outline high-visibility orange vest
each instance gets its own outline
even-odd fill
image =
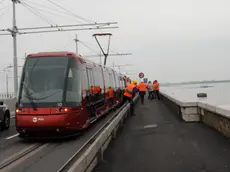
[[[134,87],[135,89],[135,85],[131,84],[128,84],[127,87],[126,87],[123,95],[127,97],[132,98],[133,92]]]
[[[155,82],[154,85],[154,90],[158,90],[159,92],[160,88],[159,83],[157,82]]]
[[[93,95],[94,95],[94,89],[92,85],[90,88],[90,94]]]
[[[145,83],[141,82],[137,87],[137,89],[141,92],[145,92],[146,90],[147,85]]]
[[[100,94],[101,92],[100,86],[95,86],[95,94]]]
[[[114,98],[114,92],[113,88],[110,88],[108,92],[108,97],[110,98]]]
[[[137,87],[136,83],[133,83],[135,89],[136,86]]]
[[[100,94],[101,89],[100,88],[99,86],[91,86],[90,89],[90,94],[94,95],[99,94]]]

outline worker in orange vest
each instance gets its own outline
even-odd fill
[[[157,80],[155,80],[153,84],[154,86],[155,98],[158,100],[160,100],[160,94],[159,96],[160,86]]]
[[[135,90],[134,92],[135,88],[135,85],[130,83],[131,82],[129,82],[124,90],[124,95],[123,93],[124,97],[124,102],[129,101],[130,105],[130,111],[132,116],[133,116],[135,115],[134,110],[134,104],[133,99],[135,96]]]
[[[143,82],[142,82],[138,84],[137,89],[138,89],[141,100],[141,104],[144,104],[144,97],[146,93],[147,88],[147,84],[146,84]]]
[[[111,107],[114,103],[114,89],[111,87],[109,87],[108,94],[109,106]]]

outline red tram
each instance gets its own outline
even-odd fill
[[[112,109],[122,104],[123,100],[123,93],[126,83],[125,76],[117,72],[110,68],[105,67],[86,60],[74,53],[68,52],[45,52],[43,53],[31,54],[27,56],[23,69],[16,106],[16,128],[19,133],[19,137],[36,136],[51,134],[71,134],[86,128],[92,123]]]

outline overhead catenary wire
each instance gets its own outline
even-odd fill
[[[85,46],[86,47],[93,52],[94,52],[98,53],[99,52],[93,49],[85,43],[82,41],[78,39],[78,42]]]
[[[22,1],[21,4],[30,11],[34,14],[38,16],[49,24],[51,25],[55,25],[53,22],[46,17],[45,17],[38,11],[34,8],[29,5],[25,2]]]
[[[72,15],[69,14],[69,13],[56,9],[54,9],[50,7],[43,5],[40,4],[29,0],[24,0],[22,1],[26,1],[37,6],[38,6],[51,10],[58,12],[60,12],[64,14],[72,16]]]
[[[42,5],[38,3],[27,0],[22,0],[25,1],[30,4],[31,4],[32,7],[32,4],[34,8],[35,7],[41,11],[43,11],[56,17],[58,16],[56,15],[58,15],[64,18],[63,14],[64,15],[67,17],[67,16],[73,20],[74,21],[79,23],[83,23],[78,20],[76,19],[79,19],[74,16],[64,11],[60,10],[56,8],[56,9],[43,5]]]
[[[85,43],[84,42],[79,40],[79,44],[80,43],[90,50],[91,52],[95,52],[98,53],[98,52],[90,47]],[[53,14],[55,13],[50,13]],[[26,4],[26,3],[25,2],[25,4]],[[43,7],[44,7],[44,6],[43,5]],[[49,9],[49,8],[48,7],[48,9]],[[69,43],[68,42],[68,44],[69,44]]]
[[[113,54],[109,54],[109,56],[122,56],[133,55],[130,53],[117,53]],[[97,54],[93,55],[86,55],[83,57],[99,57],[100,55],[101,54]]]
[[[25,2],[21,2],[23,5],[23,3],[30,7],[32,9],[39,14],[40,17],[42,17],[42,19],[46,20],[49,24],[54,25],[58,26],[57,27],[57,29],[63,29],[61,27],[56,25],[53,21],[43,15],[38,11],[30,5]]]
[[[108,22],[106,23],[89,24],[79,24],[63,25],[54,25],[48,26],[34,27],[22,28],[18,28],[18,30],[33,30],[44,29],[55,28],[62,27],[60,28],[69,27],[78,27],[83,26],[81,27],[86,26],[97,26],[99,28],[105,26],[114,25],[112,24],[117,24],[117,22]],[[0,31],[7,31],[4,29],[0,29]]]
[[[58,7],[63,10],[67,12],[67,14],[68,14],[79,19],[79,18],[87,22],[93,24],[91,23],[95,24],[99,24],[97,22],[90,20],[86,19],[75,14],[61,6],[56,3],[54,3],[54,2],[50,0],[45,0],[47,1]],[[101,31],[99,27],[98,30],[100,30]],[[113,52],[115,52],[114,50]]]
[[[78,42],[80,43],[87,48],[92,52],[96,52],[94,50],[85,43],[82,41],[81,42],[78,38]],[[67,47],[69,44],[73,43],[73,40],[71,39],[62,47],[64,48],[58,48],[55,50],[60,50]]]
[[[116,56],[125,56],[132,55],[132,53],[119,53],[114,51],[112,52],[116,52],[114,54],[110,54],[108,55],[109,57]],[[95,51],[93,51],[97,53],[96,54],[90,55],[83,55],[83,57],[87,58],[98,57],[96,58],[101,57],[102,57],[102,54],[97,54],[99,53]],[[90,45],[97,48],[98,50],[98,46],[96,46],[90,43],[87,43]],[[101,61],[101,58],[100,59]]]
[[[47,1],[60,8],[64,10],[70,14],[85,21],[89,23],[97,23],[97,22],[90,20],[84,18],[75,14],[61,6],[56,3],[52,2],[54,1],[48,0]]]
[[[60,28],[66,27],[70,27],[89,26],[93,26],[98,25],[97,28],[90,28],[76,29],[77,30],[86,30],[101,29],[101,27],[110,25],[117,24],[117,22],[97,23],[80,24],[64,25],[56,25],[52,23],[55,23],[48,18],[44,16],[37,10],[33,7],[25,2],[24,1],[26,0],[23,0],[23,2],[21,2],[22,5],[26,7],[26,8],[37,16],[41,18],[51,25],[51,26],[36,27],[26,28],[17,28],[17,31],[26,30],[30,30],[47,29],[53,29],[55,28],[60,30]],[[27,33],[23,32],[24,33],[18,33],[21,34],[38,33],[42,33],[43,31],[35,31],[36,32],[31,32]],[[107,28],[102,28],[104,29],[117,28],[119,27],[105,27]],[[9,31],[9,29],[0,29],[0,31]],[[75,29],[69,29],[65,31],[70,31],[75,30]],[[53,31],[45,31],[43,32],[55,32]],[[10,34],[1,34],[0,35],[8,35]],[[61,30],[63,30],[62,28]]]
[[[98,23],[93,21],[94,25],[95,27],[68,29],[62,30],[64,29],[59,29],[60,26],[57,26],[52,28],[53,24],[54,23],[42,15],[39,11],[33,9],[36,9],[32,7],[26,3],[22,0],[12,0],[12,4],[13,10],[12,9],[13,17],[13,24],[12,28],[5,29],[1,29],[0,31],[5,31],[9,32],[8,34],[4,33],[0,34],[1,35],[11,35],[13,38],[13,54],[14,74],[14,90],[15,96],[17,95],[18,85],[18,71],[16,65],[17,67],[17,35],[27,34],[46,33],[51,32],[70,31],[85,30],[104,29],[108,29],[119,28],[117,27],[104,27],[102,28],[99,26],[95,26]],[[48,30],[48,27],[47,30],[39,31],[33,31],[21,32],[18,27],[17,29],[16,16],[16,4],[18,4],[18,3],[23,5],[25,7],[30,11],[38,16],[44,20],[51,25],[49,28],[49,29],[53,29],[58,28],[58,30]],[[68,12],[76,17],[86,21],[89,21],[67,10],[63,7],[55,3],[50,0],[46,0],[49,2]],[[106,25],[110,25],[112,23],[106,23]],[[36,27],[34,27],[34,29],[39,29]]]
[[[44,33],[59,32],[74,31],[78,31],[82,30],[80,31],[87,30],[97,30],[98,28],[96,27],[93,28],[93,27],[89,28],[83,28],[67,29],[52,30],[38,31],[34,31],[24,32],[20,32],[18,33],[19,35],[30,34]],[[114,29],[119,27],[105,27],[103,28],[99,28],[101,29]],[[0,34],[1,35],[12,35],[9,33],[2,33],[4,34]]]
[[[88,43],[87,44],[91,45],[93,47],[98,49],[98,46],[91,43],[86,42]],[[110,46],[110,51],[116,54],[122,54],[115,51],[112,50]],[[105,49],[103,45],[100,46],[104,49]],[[96,56],[101,56],[99,55],[93,55]],[[131,55],[130,53],[129,55]]]
[[[94,46],[94,45],[85,41],[79,40],[78,38],[78,42],[81,43],[81,44],[92,52],[97,53],[93,55],[84,55],[82,56],[87,58],[90,57],[90,58],[93,57],[98,57],[102,56],[102,54],[98,54],[98,51],[94,49],[96,47],[98,50],[98,47]],[[117,53],[113,54],[109,54],[109,56],[122,56],[133,55],[130,53]],[[66,45],[62,47],[65,47],[71,43],[73,41],[71,40],[69,41],[68,42],[68,43],[64,44]]]

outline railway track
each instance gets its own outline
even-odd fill
[[[26,148],[22,149],[22,150],[6,159],[0,163],[0,172],[15,171],[23,171],[27,168],[27,171],[34,171],[34,169],[38,170],[38,167],[41,171],[43,167],[44,168],[47,161],[52,155],[47,153],[45,154],[47,155],[41,158],[41,154],[43,154],[42,149],[44,148],[45,152],[50,149],[50,145],[52,145],[52,143],[36,143],[31,145],[30,145]],[[100,137],[101,134],[104,133],[105,129],[109,126],[120,116],[119,114],[123,111],[127,111],[127,104],[129,103],[125,103],[124,105],[111,114],[111,116],[104,121],[95,131],[91,130],[86,133],[90,135],[89,137],[86,134],[83,138],[80,138],[80,140],[76,142],[77,144],[81,144],[76,150],[75,148],[76,153],[72,152],[72,154],[68,157],[67,157],[69,153],[65,154],[66,158],[61,164],[62,158],[58,158],[59,162],[61,163],[59,167],[51,166],[51,170],[48,166],[49,171],[66,172],[72,171],[72,169],[77,161],[82,158],[82,155],[85,154]],[[56,155],[61,153],[69,143],[65,143],[61,142],[63,143],[58,143],[62,146],[57,149],[55,149],[55,153]],[[36,159],[36,158],[40,160],[39,161],[35,162],[40,164],[40,167],[39,165],[35,168],[36,165],[31,161],[35,161],[31,159]],[[72,149],[73,147],[73,143],[75,144],[76,143],[74,142],[70,142],[71,144]],[[81,142],[82,139],[85,141],[81,143]],[[89,133],[93,131],[92,135]],[[87,139],[84,139],[84,137],[88,137]],[[39,162],[41,161],[41,165]],[[41,169],[39,168],[42,167]]]
[[[51,143],[37,143],[31,145],[26,148],[22,149],[21,151],[9,157],[0,163],[0,172],[5,172],[10,171],[10,169],[14,168],[22,162],[29,158],[38,152],[42,149],[48,146]],[[114,113],[105,123],[100,129],[96,131],[94,135],[88,139],[76,153],[57,171],[60,172],[68,171],[68,170],[71,166],[77,159],[78,157],[82,155],[85,151],[94,141],[97,137],[103,130],[105,127],[109,125],[112,120],[116,117],[123,108],[123,107],[127,105],[128,104],[125,104]]]
[[[0,163],[0,172],[6,172],[22,161],[28,158],[45,147],[48,146],[49,143],[44,144],[42,143],[36,143],[38,144],[34,144],[28,147],[13,155],[6,159]]]

